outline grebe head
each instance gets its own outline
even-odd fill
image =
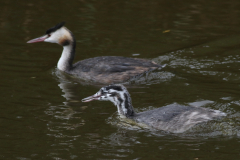
[[[95,94],[94,95],[83,99],[82,102],[87,102],[95,100],[106,101],[110,101],[114,103],[115,103],[115,102],[120,100],[121,101],[120,99],[125,99],[124,94],[127,94],[129,97],[129,94],[125,87],[123,85],[117,84],[113,84],[115,85],[111,85],[103,87]]]
[[[113,102],[118,109],[118,111],[119,113],[128,117],[128,116],[132,116],[134,114],[134,110],[133,109],[130,95],[126,88],[122,85],[118,84],[113,84],[115,85],[111,85],[103,87],[95,94],[89,97],[82,99],[82,102],[89,102],[95,100],[105,101],[109,101]]]
[[[74,41],[74,38],[69,30],[65,27],[64,26],[65,22],[62,22],[47,30],[45,35],[42,36],[31,40],[26,43],[46,42],[55,43],[56,43],[63,46],[69,45],[70,43]]]

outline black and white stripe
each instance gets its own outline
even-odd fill
[[[110,94],[109,97],[112,97],[108,99],[113,102],[118,108],[119,113],[125,115],[127,117],[133,116],[135,112],[134,111],[132,104],[131,98],[129,93],[125,87],[123,85],[119,84],[113,84],[115,85],[110,85],[102,88],[103,92]]]

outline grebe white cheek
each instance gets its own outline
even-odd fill
[[[122,57],[118,56],[105,56],[86,59],[73,64],[75,54],[76,42],[75,38],[71,31],[64,27],[64,21],[51,28],[47,30],[45,35],[41,37],[28,41],[27,43],[45,42],[56,43],[63,46],[62,54],[58,62],[57,67],[60,70],[72,75],[76,76],[81,79],[95,83],[100,83],[104,84],[117,83],[123,82],[129,80],[129,79],[146,72],[156,69],[161,68],[161,66],[151,61],[143,59]]]
[[[173,105],[162,107],[156,109],[138,113],[135,113],[132,104],[130,94],[124,86],[119,84],[111,85],[101,88],[101,89],[107,92],[97,92],[103,97],[112,102],[117,106],[118,112],[121,115],[123,115],[128,118],[132,119],[138,123],[145,124],[155,129],[167,131],[175,133],[180,133],[185,131],[197,124],[209,121],[226,115],[226,113],[216,110],[209,109],[200,107],[189,106]],[[91,95],[90,97],[83,99],[82,102],[88,102],[94,100],[100,100]]]

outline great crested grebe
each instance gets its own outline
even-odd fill
[[[84,80],[89,81],[105,84],[125,82],[131,78],[146,72],[159,68],[161,66],[151,61],[143,59],[135,58],[131,58],[116,56],[104,56],[91,58],[80,61],[74,64],[73,63],[75,52],[76,42],[74,37],[71,31],[64,27],[64,21],[51,28],[47,30],[45,35],[41,37],[33,39],[27,42],[28,43],[45,42],[56,43],[63,46],[63,51],[61,56],[56,67],[60,70],[72,75],[74,75]]]
[[[132,104],[130,95],[127,90],[124,86],[119,84],[114,84],[116,85],[111,85],[101,88],[97,93],[92,96],[82,99],[82,102],[88,102],[93,100],[108,101],[112,101],[116,107],[117,105],[118,112],[119,114],[131,119],[138,123],[147,125],[158,130],[162,130],[175,133],[181,133],[189,129],[195,125],[204,122],[218,118],[222,116],[227,116],[224,112],[219,111],[200,107],[189,106],[173,105],[163,107],[151,110],[138,113],[135,113]]]

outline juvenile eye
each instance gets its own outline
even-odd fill
[[[113,97],[117,95],[117,93],[115,92],[111,92],[113,93],[109,93],[111,97]]]
[[[105,94],[109,92],[102,90],[101,89],[101,94]]]

